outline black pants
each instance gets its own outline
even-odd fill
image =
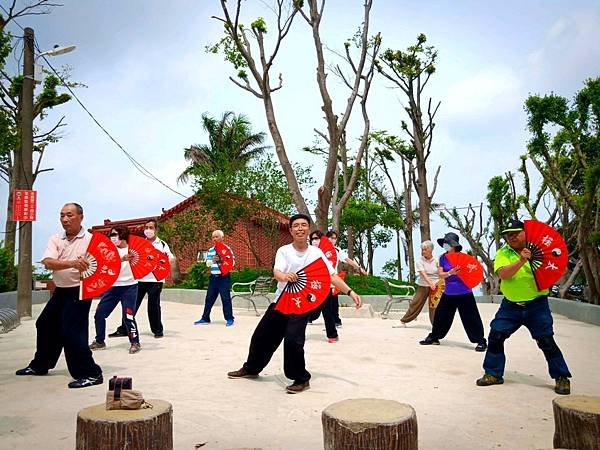
[[[341,319],[339,315],[339,301],[338,294],[334,294],[336,295],[332,295],[332,308],[334,319],[336,325],[340,325],[342,324]]]
[[[482,322],[473,293],[459,295],[449,295],[443,294],[441,298],[434,317],[432,331],[429,336],[435,339],[443,339],[447,334],[451,327],[457,308],[466,333],[469,339],[473,343],[485,343],[484,330]]]
[[[322,305],[318,308],[309,313],[309,320],[312,324],[313,321],[317,320],[321,313],[323,313],[323,318],[325,323],[326,331],[328,338],[339,337],[336,329],[336,325],[341,325],[341,320],[339,316],[339,306],[338,295],[333,295],[330,290],[330,294]]]
[[[147,309],[150,326],[152,333],[159,336],[163,335],[163,326],[161,320],[161,316],[160,295],[162,290],[163,284],[162,282],[138,282],[138,290],[136,303],[135,314],[138,312],[145,295],[148,294],[148,305]],[[123,334],[127,334],[128,332],[124,320],[117,330]]]
[[[334,311],[334,303],[333,296],[330,289],[330,293],[321,306],[321,308],[325,325],[327,337],[330,338],[337,338],[338,334],[336,326]]]
[[[50,369],[54,368],[63,349],[69,372],[74,379],[96,377],[102,374],[101,368],[95,363],[88,345],[88,322],[91,300],[79,301],[79,287],[65,288],[57,287],[36,322],[37,336],[37,346],[34,358],[29,364],[37,373],[45,373]]]
[[[251,374],[258,374],[264,369],[283,340],[284,344],[284,373],[287,378],[292,379],[296,383],[302,383],[308,381],[312,375],[306,370],[304,354],[305,333],[308,321],[308,314],[296,315],[286,315],[274,310],[274,304],[270,304],[254,332],[251,339],[248,358],[243,367]]]

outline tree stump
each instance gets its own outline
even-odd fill
[[[553,399],[553,409],[555,426],[555,430],[553,443],[554,447],[561,447],[580,450],[600,450],[600,397],[584,396],[566,396]]]
[[[78,414],[77,420],[76,443],[76,450],[125,450],[138,449],[173,450],[173,442],[172,405],[166,401],[158,400],[147,400],[154,408],[134,410],[106,410],[105,404],[95,405],[82,409]]]
[[[418,446],[418,437],[417,420],[415,410],[409,405],[389,400],[365,398],[363,399],[349,399],[329,405],[322,413],[322,420],[324,443],[324,450],[356,450],[360,449],[379,450],[416,450]]]

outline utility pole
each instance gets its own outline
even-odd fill
[[[17,166],[20,171],[19,177],[20,183],[19,189],[31,190],[33,186],[32,160],[33,156],[33,106],[34,84],[34,29],[27,27],[24,31],[24,50],[23,79],[20,110],[21,132],[21,143],[20,160]],[[32,315],[32,221],[20,221],[19,226],[19,256],[17,298],[17,310],[19,318]]]

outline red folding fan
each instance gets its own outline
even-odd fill
[[[320,306],[328,296],[330,290],[331,278],[328,266],[322,258],[318,258],[297,272],[298,280],[294,282],[288,282],[283,291],[277,300],[275,310],[279,311],[284,314],[303,314],[313,310]]]
[[[90,300],[95,297],[99,296],[110,288],[119,276],[121,265],[121,260],[116,247],[105,234],[94,232],[88,246],[84,257],[89,264],[89,268],[85,271],[81,272],[80,293],[80,300]]]
[[[322,250],[326,257],[331,263],[334,270],[337,266],[337,252],[332,242],[325,236],[321,236],[318,247]]]
[[[459,252],[457,253],[447,253],[444,255],[453,267],[460,267],[460,271],[456,274],[466,286],[472,289],[478,285],[483,280],[484,274],[482,266],[476,258],[466,253]]]
[[[220,257],[219,266],[222,275],[226,275],[230,273],[233,268],[234,262],[233,254],[231,250],[224,243],[220,242],[216,242],[214,247],[217,254]]]
[[[170,273],[171,268],[168,256],[166,253],[162,252],[156,249],[155,256],[156,265],[152,272],[153,274],[157,280],[157,281],[161,281],[165,279]]]
[[[343,280],[345,280],[346,274],[346,272],[342,271],[338,273],[338,276]],[[336,287],[333,287],[333,290],[332,295],[338,295],[340,291],[340,289]]]
[[[535,279],[538,290],[543,290],[548,288],[555,284],[564,273],[567,267],[568,259],[568,250],[565,242],[563,238],[555,229],[544,223],[534,220],[525,220],[524,227],[526,239],[526,247],[531,250],[532,255],[529,262]]]
[[[157,256],[155,247],[149,240],[130,234],[128,238],[129,253],[130,257],[129,261],[134,278],[139,279],[143,278],[151,272],[156,267],[157,261]]]

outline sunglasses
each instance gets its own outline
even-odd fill
[[[112,234],[111,232],[109,236],[112,237],[119,237],[119,234],[117,232],[113,232]]]

